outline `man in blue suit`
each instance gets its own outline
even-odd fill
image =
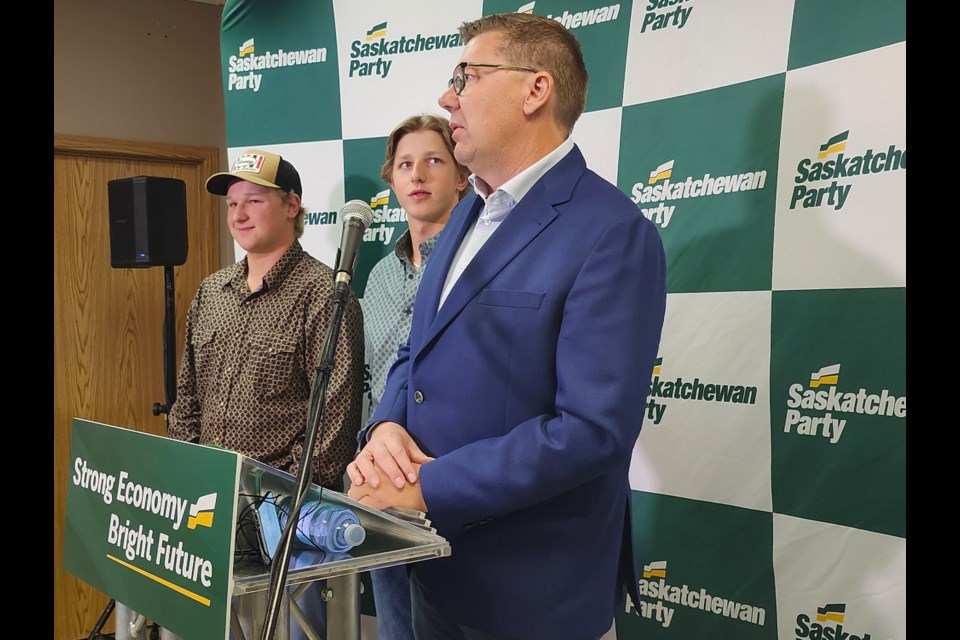
[[[643,417],[665,312],[666,266],[662,242],[655,228],[620,190],[590,170],[569,135],[585,106],[587,75],[578,40],[558,22],[544,17],[519,13],[489,16],[461,25],[464,53],[438,103],[449,112],[457,160],[469,167],[475,192],[456,207],[432,255],[417,295],[410,337],[391,370],[381,404],[360,436],[361,450],[349,466],[350,496],[374,507],[403,506],[426,511],[438,532],[451,543],[451,556],[410,565],[414,630],[418,640],[596,639],[610,629],[623,584],[636,596],[636,567],[633,560],[628,469]]]

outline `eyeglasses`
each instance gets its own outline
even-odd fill
[[[495,64],[466,62],[462,62],[455,67],[452,78],[448,80],[448,90],[452,85],[456,94],[460,96],[466,85],[466,76],[465,71],[466,67],[477,67],[523,71],[537,73],[537,70],[527,67],[504,64]]]

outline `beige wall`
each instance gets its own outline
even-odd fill
[[[125,140],[181,144],[211,147],[220,150],[220,167],[226,166],[226,137],[219,43],[222,5],[186,0],[54,0],[54,133]],[[225,227],[225,210],[220,206],[220,264],[233,263],[233,242]]]

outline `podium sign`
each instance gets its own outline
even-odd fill
[[[236,453],[75,418],[72,427],[64,549],[64,569],[134,610],[148,613],[152,620],[186,638],[228,638],[232,589],[237,494],[242,456]]]

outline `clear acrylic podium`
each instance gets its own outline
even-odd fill
[[[291,550],[287,586],[296,588],[292,598],[283,596],[274,640],[287,640],[289,632],[289,617],[296,619],[308,638],[318,637],[309,626],[297,604],[297,598],[307,589],[322,588],[314,582],[326,580],[323,597],[327,605],[327,640],[358,640],[360,636],[360,573],[367,571],[451,555],[449,542],[435,533],[422,513],[394,509],[379,511],[360,504],[343,494],[311,485],[306,499],[339,505],[354,510],[366,532],[365,540],[346,554],[327,554],[294,546]],[[238,547],[245,546],[243,557],[233,565],[233,605],[231,613],[231,629],[235,640],[259,640],[267,611],[270,566],[258,558],[254,548],[258,539],[248,534],[238,536]],[[296,477],[247,457],[242,460],[237,508],[239,528],[256,531],[254,505],[269,492],[274,495],[291,495],[296,489]]]
[[[271,600],[269,558],[280,532],[273,519],[263,520],[269,527],[261,528],[259,506],[270,493],[272,499],[295,494],[297,478],[233,451],[181,441],[75,417],[71,423],[71,472],[67,480],[67,503],[63,550],[63,569],[116,600],[117,640],[143,638],[142,626],[147,619],[161,627],[164,640],[179,636],[185,640],[259,640],[267,619],[267,603]],[[371,509],[337,492],[310,485],[306,499],[349,508],[358,518],[366,533],[363,541],[344,554],[331,554],[297,545],[291,547],[290,561],[272,640],[287,640],[291,629],[301,628],[309,639],[316,637],[315,630],[305,627],[296,601],[304,591],[327,602],[327,640],[359,640],[359,574],[366,571],[448,556],[451,551],[448,542],[436,534],[422,513]]]

